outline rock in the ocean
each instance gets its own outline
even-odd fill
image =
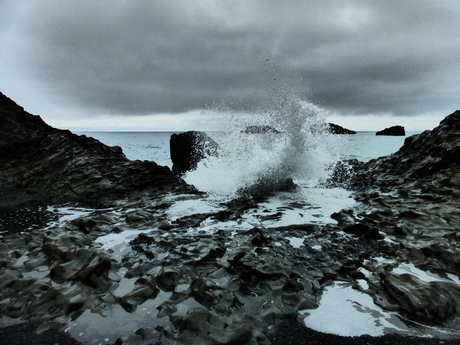
[[[196,169],[199,162],[206,157],[217,155],[218,144],[205,133],[196,131],[190,131],[178,134],[172,134],[170,140],[170,150],[171,160],[173,164],[172,169],[173,173],[177,175],[182,175],[185,173]]]
[[[74,200],[92,202],[101,202],[139,195],[155,195],[177,191],[190,192],[194,189],[172,173],[168,167],[163,167],[148,161],[131,161],[126,158],[120,147],[109,147],[90,137],[76,135],[68,131],[56,129],[48,125],[38,116],[30,114],[0,92],[0,164],[0,188],[17,187],[30,193],[34,193],[54,201],[67,201]]]
[[[255,134],[274,133],[278,134],[281,133],[281,132],[275,128],[267,125],[252,125],[252,126],[245,127],[247,128],[242,132],[244,133],[251,134]]]
[[[376,135],[396,136],[405,136],[405,130],[403,126],[397,125],[398,126],[394,126],[387,128],[384,129],[384,130],[376,132]]]
[[[356,132],[352,130],[350,130],[339,125],[331,123],[329,123],[329,132],[333,134],[346,134],[350,135],[352,134],[356,134]]]

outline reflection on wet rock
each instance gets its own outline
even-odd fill
[[[451,283],[439,282],[425,282],[410,274],[404,274],[398,275],[393,273],[386,276],[383,283],[386,292],[392,299],[396,300],[403,313],[407,314],[416,321],[426,322],[432,324],[441,324],[454,315],[457,310],[457,302],[460,298],[460,288]]]

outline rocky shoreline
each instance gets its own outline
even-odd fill
[[[109,344],[265,344],[376,343],[454,344],[460,337],[460,288],[456,280],[460,274],[459,217],[460,111],[451,114],[435,129],[407,139],[403,147],[393,155],[365,163],[342,164],[335,181],[354,189],[357,206],[333,214],[339,225],[304,224],[274,228],[253,228],[242,231],[229,231],[227,227],[264,201],[264,196],[247,195],[210,211],[172,219],[168,213],[175,202],[198,200],[201,194],[169,170],[152,162],[128,161],[119,148],[105,146],[94,139],[51,128],[38,117],[29,114],[4,95],[0,95],[0,119],[4,124],[0,145],[0,212],[7,216],[1,225],[6,231],[0,241],[0,320],[23,319],[37,332],[68,329],[69,334],[85,333],[87,342],[97,341]],[[375,303],[387,310],[396,311],[405,317],[408,329],[401,335],[349,338],[317,333],[298,324],[299,311],[317,308],[323,289],[336,281],[341,281],[373,297]],[[402,262],[438,275],[436,282],[425,282],[414,275],[397,271]],[[131,235],[128,245],[105,249],[99,239],[124,234],[127,229]],[[11,232],[18,209],[36,215],[36,228],[21,223]],[[72,221],[57,221],[65,212],[73,213]],[[23,325],[1,330],[1,338],[19,328]],[[300,239],[301,245],[294,249],[288,238]],[[213,225],[213,231],[201,231],[202,224]],[[432,335],[432,339],[416,338],[421,334]],[[358,281],[367,281],[365,289]]]
[[[4,95],[0,94],[0,149],[0,187],[12,187],[40,196],[50,202],[56,203],[73,201],[87,204],[100,205],[126,199],[135,200],[141,199],[145,196],[153,197],[168,193],[196,193],[197,191],[172,173],[169,168],[160,166],[150,161],[131,161],[126,158],[120,147],[109,147],[90,137],[75,135],[69,131],[52,128],[39,117],[28,113]]]

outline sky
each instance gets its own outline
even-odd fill
[[[249,117],[281,104],[284,97],[299,98],[316,106],[327,120],[355,130],[378,130],[401,123],[408,130],[432,129],[446,116],[460,108],[460,0],[320,0],[250,0],[172,0],[164,1],[142,0],[83,0],[63,2],[59,0],[0,0],[0,91],[34,114],[39,114],[49,125],[74,130],[205,130],[218,128],[221,119],[231,113]]]

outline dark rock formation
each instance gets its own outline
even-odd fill
[[[394,126],[387,128],[384,129],[384,130],[376,132],[376,135],[396,136],[405,136],[405,130],[403,126],[397,125],[398,126]]]
[[[384,285],[386,293],[400,305],[402,312],[414,320],[431,324],[441,324],[456,314],[456,302],[460,297],[459,288],[452,283],[440,282],[425,282],[410,274],[397,274],[391,273],[384,278]]]
[[[185,182],[172,174],[169,168],[158,166],[155,162],[141,161],[130,161],[124,155],[120,147],[109,147],[90,137],[75,135],[68,131],[56,129],[49,126],[38,116],[30,114],[4,95],[0,93],[0,188],[14,187],[43,196],[54,201],[67,201],[71,200],[100,202],[144,194],[156,195],[180,190],[184,192],[193,190]]]
[[[177,175],[182,175],[185,173],[196,169],[199,162],[205,157],[217,155],[218,144],[205,133],[196,131],[190,131],[178,134],[172,134],[170,140],[170,150],[171,160],[173,164],[172,169],[173,173]]]
[[[281,133],[280,131],[273,127],[266,125],[251,125],[253,126],[248,126],[243,132],[242,130],[243,133],[252,134],[256,134],[273,133],[277,133],[277,134]]]
[[[142,331],[148,343],[155,343],[154,339],[176,344],[203,343],[229,343],[233,341],[266,343],[267,328],[283,321],[296,319],[298,310],[316,308],[322,285],[334,280],[349,277],[361,264],[363,255],[368,256],[374,249],[369,243],[356,241],[353,237],[329,229],[323,232],[320,227],[310,224],[295,227],[265,229],[257,228],[234,233],[224,230],[209,234],[187,231],[189,226],[178,219],[169,230],[152,227],[152,221],[148,219],[129,225],[133,228],[150,230],[135,237],[125,248],[123,257],[116,260],[110,260],[107,253],[99,252],[97,247],[91,246],[90,238],[95,235],[114,232],[117,227],[126,225],[126,211],[106,212],[104,220],[98,214],[46,231],[31,231],[21,236],[9,235],[0,240],[0,303],[0,313],[15,318],[23,316],[35,320],[40,330],[71,318],[76,319],[86,311],[101,313],[115,309],[121,319],[141,319],[151,312],[150,321],[144,324]],[[133,330],[99,330],[112,334],[117,332],[126,342],[140,326]],[[285,237],[305,237],[305,246],[294,248]],[[161,216],[161,211],[153,208],[145,208],[156,220]],[[82,223],[92,225],[90,234],[82,227]],[[85,320],[82,316],[77,323],[85,325]],[[315,249],[319,244],[323,250]]]
[[[359,186],[367,188],[377,185],[382,186],[386,185],[394,187],[401,185],[406,186],[410,183],[411,187],[416,185],[423,190],[436,194],[442,189],[453,192],[457,189],[460,184],[458,177],[460,165],[460,111],[458,110],[442,120],[439,126],[430,131],[424,131],[423,133],[406,138],[402,147],[395,154],[369,161],[362,168],[362,173],[357,179]]]
[[[354,228],[371,229],[390,236],[399,247],[398,254],[399,260],[411,262],[417,267],[437,273],[443,276],[450,273],[460,276],[460,237],[458,231],[460,227],[460,142],[460,110],[444,118],[438,127],[406,139],[402,148],[393,155],[372,160],[358,167],[352,179],[356,191],[354,196],[358,203],[357,207],[343,210],[333,215],[341,228]],[[414,275],[398,277],[381,272],[374,282],[376,287],[381,281],[382,290],[376,292],[383,300],[387,299],[401,310],[410,319],[427,323],[443,322],[459,312],[452,301],[460,297],[458,292],[439,284],[419,282]],[[446,289],[454,293],[454,297],[445,291]]]
[[[350,135],[352,134],[356,134],[356,132],[352,130],[350,130],[336,124],[330,123],[329,124],[329,132],[333,134],[346,134]]]

